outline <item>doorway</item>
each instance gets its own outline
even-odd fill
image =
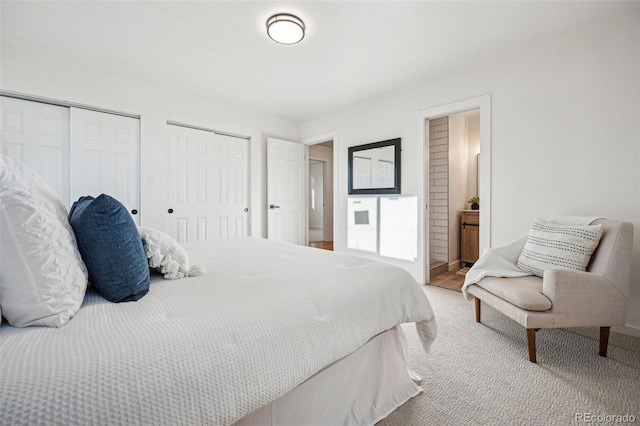
[[[308,158],[308,186],[308,225],[309,245],[318,248],[333,250],[333,200],[334,196],[333,183],[333,158],[334,154],[333,145],[333,139],[326,141],[309,145]]]
[[[438,285],[459,290],[464,280],[465,267],[472,265],[475,259],[469,258],[465,244],[474,246],[474,253],[480,253],[490,245],[490,95],[484,95],[476,98],[422,111],[424,151],[424,193],[426,208],[424,212],[424,283]],[[478,206],[472,206],[473,197],[480,197],[479,210],[472,210]],[[469,235],[473,235],[475,239],[469,243]]]
[[[308,208],[309,214],[309,243],[324,241],[324,174],[325,162],[311,159],[309,161],[309,204]]]
[[[479,250],[479,239],[470,238],[472,231],[477,235],[479,230],[478,212],[470,210],[472,199],[478,196],[477,171],[477,160],[479,153],[479,109],[474,109],[428,120],[428,140],[429,153],[426,166],[429,171],[429,252],[428,250],[430,284],[460,290],[469,267],[476,261]]]

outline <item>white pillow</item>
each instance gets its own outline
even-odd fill
[[[602,233],[602,224],[580,226],[555,224],[536,217],[530,229],[528,238],[518,260],[517,266],[522,270],[542,278],[545,269],[552,267],[585,271],[593,254],[599,243]]]
[[[149,261],[149,267],[154,269],[163,274],[165,279],[176,279],[201,275],[205,271],[201,265],[194,265],[190,267],[188,255],[183,247],[177,241],[167,234],[158,230],[142,227],[138,227],[145,252]]]
[[[68,222],[66,208],[58,199],[56,194],[42,178],[25,165],[9,157],[0,156],[0,277],[0,305],[3,315],[12,326],[23,327],[35,325],[57,327],[63,326],[76,314],[83,301],[87,285],[87,272],[78,249],[73,231]]]

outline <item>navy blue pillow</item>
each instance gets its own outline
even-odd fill
[[[75,233],[79,250],[88,270],[89,281],[102,296],[111,302],[121,302],[138,300],[148,292],[150,279],[148,262],[137,227],[125,207],[115,199],[107,195],[103,194],[94,199],[90,196],[82,197],[72,205],[69,215],[69,221]]]

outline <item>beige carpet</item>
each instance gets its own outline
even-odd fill
[[[465,301],[461,293],[427,285],[425,290],[431,301],[438,323],[438,335],[428,356],[421,350],[413,325],[405,325],[409,346],[411,368],[423,377],[424,392],[413,398],[380,422],[377,426],[444,425],[558,425],[580,424],[576,420],[576,413],[589,413],[593,415],[635,415],[635,425],[640,424],[640,339],[611,332],[607,359],[598,355],[597,329],[544,329],[537,332],[538,364],[528,362],[526,335],[523,327],[488,306],[483,305],[483,324],[475,323],[473,303]]]

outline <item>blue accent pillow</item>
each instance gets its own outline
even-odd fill
[[[82,197],[72,205],[69,215],[69,221],[75,233],[79,250],[88,270],[89,281],[99,294],[111,302],[136,301],[148,292],[150,279],[148,262],[137,227],[125,207],[117,200],[107,195],[103,194],[95,198],[90,196]]]

